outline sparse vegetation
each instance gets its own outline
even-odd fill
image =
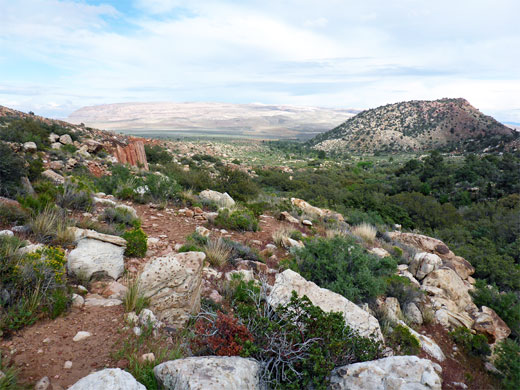
[[[206,259],[209,263],[211,265],[215,267],[220,267],[224,265],[228,260],[231,254],[231,250],[222,239],[211,239],[206,243],[202,249],[206,255]]]
[[[373,226],[367,223],[363,223],[352,227],[352,233],[357,236],[370,243],[374,241],[376,237],[377,231],[377,229]]]
[[[128,290],[123,298],[123,304],[126,312],[134,312],[138,315],[144,308],[148,307],[149,303],[149,299],[145,297],[140,287],[139,281],[139,277],[135,277],[134,279],[127,279],[127,286]]]

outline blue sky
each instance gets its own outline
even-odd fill
[[[138,101],[210,101],[240,103],[256,102],[365,109],[402,100],[464,97],[483,112],[503,121],[520,122],[520,31],[517,27],[520,4],[518,0],[356,0],[220,0],[142,0],[126,1],[104,0],[0,0],[0,104],[53,117],[65,117],[74,110],[85,105]]]

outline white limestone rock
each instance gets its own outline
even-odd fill
[[[135,380],[135,378],[129,373],[118,368],[109,368],[91,374],[81,379],[69,388],[69,390],[92,390],[96,389],[111,390],[146,390],[145,386]]]
[[[124,254],[125,248],[114,244],[97,240],[96,239],[84,238],[79,241],[77,247],[69,253],[67,261],[68,272],[73,274],[81,278],[90,279],[94,273],[100,273],[105,274],[114,279],[118,279],[124,272]]]

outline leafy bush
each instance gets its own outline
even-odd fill
[[[417,355],[420,353],[421,349],[419,340],[413,335],[407,327],[400,325],[395,325],[393,329],[385,339],[387,345],[400,355]]]
[[[460,327],[449,333],[450,335],[456,343],[462,347],[466,353],[475,356],[479,356],[483,357],[487,356],[491,354],[491,350],[489,346],[487,338],[481,334],[472,334],[470,330],[464,327]]]
[[[125,252],[125,256],[134,257],[142,257],[146,256],[147,246],[147,236],[145,232],[140,227],[136,227],[123,233],[122,236],[127,242],[127,244]]]
[[[423,295],[423,292],[413,285],[408,278],[396,275],[390,275],[387,279],[386,295],[390,297],[394,297],[398,299],[401,307],[405,307],[407,304],[412,302]]]
[[[256,286],[253,281],[247,283],[240,281],[235,289],[233,302],[235,312],[242,324],[246,324],[253,337],[252,341],[242,339],[242,348],[240,352],[242,356],[250,356],[261,362],[263,371],[262,377],[269,384],[276,388],[287,389],[297,389],[306,388],[323,389],[327,388],[330,372],[335,367],[359,361],[373,360],[380,356],[380,345],[372,339],[360,337],[346,325],[341,313],[325,313],[320,308],[313,305],[307,297],[298,298],[294,291],[290,301],[285,305],[281,305],[274,309],[266,303],[265,285]]]
[[[0,203],[0,224],[6,225],[7,224],[23,224],[27,220],[28,216],[26,212],[20,207],[14,204],[5,203]]]
[[[326,288],[342,295],[354,302],[363,302],[376,297],[384,293],[387,287],[387,277],[395,272],[397,264],[393,259],[388,257],[381,259],[373,255],[369,254],[350,237],[337,236],[332,238],[315,238],[306,242],[306,246],[294,252],[297,265],[301,275],[317,284],[322,288]]]
[[[21,182],[21,178],[27,174],[23,159],[18,156],[7,144],[0,142],[0,196],[14,197],[20,190]]]
[[[225,167],[220,170],[220,174],[217,181],[217,190],[221,192],[226,192],[235,200],[242,201],[246,201],[257,196],[259,192],[259,189],[257,185],[248,174],[238,170],[232,169],[228,167]]]
[[[255,249],[236,241],[231,240],[227,238],[223,238],[223,243],[228,247],[230,251],[229,260],[233,261],[238,258],[246,260],[258,261],[262,262],[262,259],[259,253]]]
[[[164,148],[158,145],[149,145],[147,144],[144,146],[146,155],[147,161],[152,164],[160,164],[164,165],[170,163],[172,160],[172,155]]]
[[[109,224],[122,224],[128,227],[134,226],[134,225],[139,223],[139,220],[135,218],[135,217],[131,211],[125,208],[121,207],[107,207],[104,211],[102,216],[103,220]]]
[[[91,209],[93,204],[93,199],[91,191],[83,186],[77,183],[73,182],[66,182],[61,193],[58,194],[57,199],[57,204],[64,208],[68,209],[75,210],[87,211]]]
[[[258,231],[258,222],[256,218],[252,212],[248,210],[240,210],[238,209],[231,212],[227,209],[221,209],[218,214],[214,221],[214,224],[219,227],[226,229],[242,231]]]
[[[495,351],[497,357],[495,361],[496,368],[503,374],[503,377],[501,383],[505,390],[516,390],[520,388],[520,346],[517,341],[514,341],[510,339],[506,339],[499,343]]]

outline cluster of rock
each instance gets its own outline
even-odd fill
[[[463,258],[454,254],[442,241],[426,236],[413,233],[391,232],[388,235],[391,239],[412,247],[419,251],[407,265],[399,265],[399,275],[406,277],[415,285],[427,294],[427,299],[418,306],[424,310],[433,310],[435,321],[448,328],[453,328],[462,326],[486,335],[491,344],[495,343],[508,337],[511,331],[502,319],[490,308],[484,306],[480,311],[473,302],[470,292],[474,289],[473,285],[475,281],[471,276],[475,271],[470,263]],[[416,312],[415,307],[406,309],[411,313]],[[420,315],[416,313],[411,316],[417,319]]]
[[[123,164],[129,164],[137,167],[141,167],[145,170],[149,169],[143,142],[138,140],[132,142],[125,146],[117,145],[115,147],[114,154],[118,161]]]

